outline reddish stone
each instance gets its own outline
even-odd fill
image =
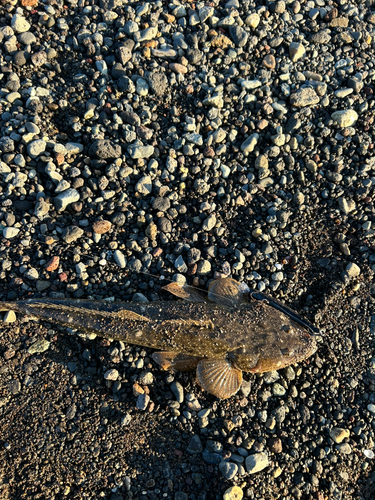
[[[60,274],[59,273],[59,278],[61,282],[67,281],[68,277],[66,273],[64,272]]]
[[[57,153],[55,157],[55,158],[57,165],[61,165],[65,160],[65,158],[61,153]]]
[[[58,269],[60,260],[58,256],[54,256],[47,262],[46,266],[46,270],[49,272],[52,272]]]
[[[262,62],[262,65],[267,68],[270,69],[274,69],[276,65],[276,61],[274,56],[272,54],[268,54],[270,55],[265,56]]]
[[[153,256],[156,257],[160,257],[158,256],[162,255],[163,251],[160,247],[158,247],[154,249],[153,252]]]
[[[324,21],[328,22],[337,17],[338,16],[338,12],[337,8],[334,8],[326,14],[324,18]]]
[[[100,220],[95,222],[94,222],[92,228],[93,226],[93,231],[97,234],[104,234],[108,232],[111,228],[112,227],[112,223],[110,221],[104,220]]]
[[[215,157],[215,152],[213,148],[209,146],[205,148],[203,152],[203,155],[208,158],[212,158]]]

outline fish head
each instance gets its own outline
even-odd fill
[[[289,321],[287,325],[279,325],[279,331],[272,328],[267,332],[256,335],[249,335],[249,342],[242,345],[229,353],[229,356],[236,367],[246,372],[263,373],[261,372],[275,371],[304,360],[316,352],[317,346],[315,336],[299,325]]]

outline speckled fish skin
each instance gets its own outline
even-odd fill
[[[305,359],[316,351],[316,342],[314,337],[302,326],[285,314],[263,302],[254,300],[239,301],[233,306],[212,302],[203,296],[202,302],[192,301],[165,301],[149,303],[113,303],[106,301],[40,299],[0,304],[0,310],[12,309],[16,312],[29,315],[51,322],[57,322],[86,333],[93,333],[99,336],[182,355],[196,359],[190,369],[197,367],[199,360],[226,360],[229,371],[234,370],[239,378],[235,389],[211,389],[212,378],[218,377],[205,369],[203,382],[198,378],[203,387],[219,397],[228,397],[237,391],[242,380],[242,371],[251,372],[261,372],[277,370]],[[191,287],[185,287],[190,294]]]

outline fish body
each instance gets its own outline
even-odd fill
[[[271,305],[267,301],[252,298],[250,291],[234,280],[228,278],[217,280],[207,293],[173,283],[165,287],[168,291],[186,300],[180,301],[164,301],[148,303],[112,303],[107,301],[38,299],[0,304],[0,310],[11,310],[51,322],[57,322],[83,332],[159,350],[152,356],[163,368],[184,371],[196,369],[198,381],[203,388],[220,398],[230,397],[241,387],[242,372],[262,372],[276,370],[305,359],[316,351],[316,340],[307,326],[298,322],[290,315]]]

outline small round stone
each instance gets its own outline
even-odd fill
[[[223,500],[242,500],[243,498],[243,490],[238,486],[232,486],[225,491],[223,495]]]
[[[94,222],[92,227],[94,232],[101,235],[106,233],[111,230],[112,225],[110,221],[106,220],[100,220]]]

